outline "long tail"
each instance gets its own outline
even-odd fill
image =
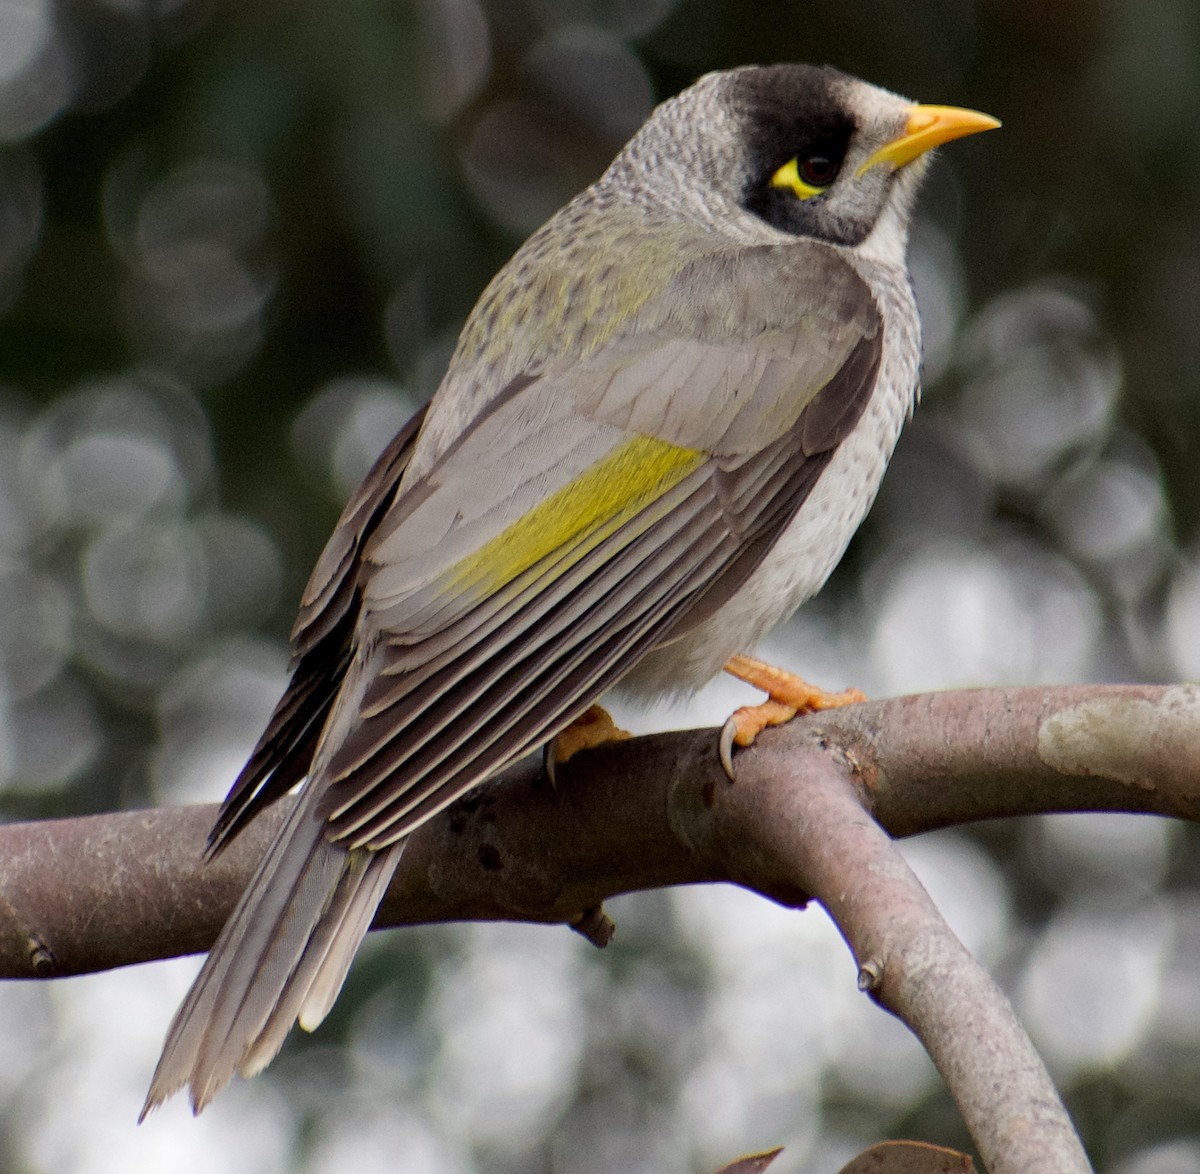
[[[314,789],[306,787],[239,901],[172,1022],[139,1121],[178,1089],[189,1085],[192,1108],[198,1114],[236,1072],[247,1078],[262,1070],[278,1052],[294,1021],[312,1031],[329,1011],[345,979],[348,968],[399,861],[403,841],[379,851],[346,848],[326,839],[327,823],[317,815]]]

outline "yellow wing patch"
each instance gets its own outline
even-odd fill
[[[556,491],[454,568],[453,580],[460,587],[488,593],[499,589],[557,550],[577,544],[586,550],[588,536],[600,530],[610,531],[685,478],[707,459],[707,454],[647,436],[635,436],[592,465],[572,482]]]

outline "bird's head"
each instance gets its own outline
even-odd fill
[[[902,259],[912,201],[932,148],[949,140],[1000,126],[996,118],[953,107],[921,105],[828,67],[783,64],[747,67],[706,75],[684,92],[662,104],[614,164],[614,171],[645,193],[706,228],[730,234],[745,244],[781,233],[874,252],[882,259]]]

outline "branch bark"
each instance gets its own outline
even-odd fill
[[[738,783],[731,788],[717,764],[713,731],[686,731],[614,743],[568,763],[556,789],[547,785],[536,762],[521,763],[452,807],[412,837],[375,926],[476,919],[570,922],[619,892],[733,879],[785,904],[803,903],[804,886],[788,866],[763,871],[754,836],[736,845],[721,836],[730,799],[754,795],[767,804],[773,791],[805,788],[793,770],[777,771],[790,754],[816,746],[850,767],[862,785],[862,804],[894,838],[989,818],[1057,811],[1106,810],[1200,819],[1200,688],[1192,686],[1098,686],[960,691],[873,702],[803,718],[761,735],[755,747],[737,756]],[[282,810],[266,811],[213,865],[203,866],[200,853],[216,808],[206,806],[120,813],[0,827],[0,978],[58,977],[202,951],[211,944],[282,817]]]
[[[1091,1167],[1047,1072],[1002,992],[957,939],[891,840],[875,821],[865,817],[861,800],[847,784],[847,773],[817,745],[783,754],[770,752],[778,761],[763,767],[771,777],[791,771],[803,784],[769,791],[775,809],[766,818],[740,804],[737,814],[749,816],[745,829],[779,865],[790,867],[836,922],[859,965],[859,986],[918,1035],[953,1094],[988,1170],[996,1174],[1016,1174],[1041,1169],[1066,1174],[1087,1174]],[[733,815],[730,834],[741,832]]]
[[[1089,1169],[1053,1088],[1007,1003],[950,932],[887,838],[989,818],[1052,811],[1104,810],[1153,813],[1191,819],[1200,815],[1200,687],[1105,686],[961,691],[874,702],[803,718],[767,734],[737,759],[738,781],[730,785],[717,762],[715,731],[690,731],[614,744],[572,760],[551,789],[536,763],[524,762],[455,805],[412,837],[375,926],[469,919],[563,921],[603,933],[595,912],[605,898],[624,892],[687,883],[730,880],[792,907],[816,897],[836,920],[859,963],[863,988],[917,1032],[950,1085],[990,1169],[996,1172],[1049,1168],[1066,1171]],[[201,866],[200,850],[216,809],[206,807],[116,814],[0,828],[0,977],[31,978],[73,974],[202,950],[210,945],[282,816],[278,810],[263,815],[213,866]]]

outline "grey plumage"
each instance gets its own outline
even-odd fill
[[[293,678],[255,751],[230,792],[209,843],[215,853],[260,810],[306,777],[301,795],[175,1017],[142,1114],[186,1084],[197,1112],[236,1071],[249,1076],[271,1060],[296,1017],[310,1029],[328,1012],[410,832],[487,775],[558,732],[616,683],[647,692],[695,687],[820,586],[864,514],[916,390],[917,322],[903,262],[908,215],[921,166],[864,168],[878,149],[904,134],[913,104],[832,71],[789,65],[710,75],[659,109],[600,180],[538,231],[491,283],[468,321],[437,396],[390,445],[346,510],[307,587],[294,633]],[[779,194],[770,180],[788,155],[837,151],[838,178],[813,201]]]

